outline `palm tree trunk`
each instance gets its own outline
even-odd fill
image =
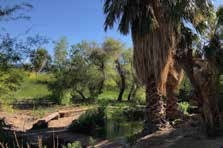
[[[155,81],[152,81],[146,85],[146,102],[145,115],[144,132],[145,134],[149,134],[154,132],[155,131],[159,130],[159,128],[163,126],[165,123],[165,117],[163,104],[161,94],[158,93],[156,83]]]
[[[175,92],[177,89],[177,88],[181,82],[183,78],[183,71],[181,67],[174,61],[171,65],[170,68],[167,80],[166,89],[166,94],[167,98],[166,103],[166,118],[171,121],[178,118],[182,116],[182,114],[179,110],[178,102],[178,98],[176,96]]]
[[[180,63],[184,70],[190,80],[191,83],[195,90],[196,94],[200,99],[201,97],[201,104],[202,114],[205,126],[206,132],[208,136],[215,136],[218,132],[219,127],[220,129],[220,123],[221,121],[219,113],[217,94],[216,92],[217,88],[217,83],[218,83],[216,79],[217,74],[216,73],[215,66],[210,63],[209,61],[201,59],[193,59],[192,56],[192,50],[182,49],[181,49],[176,52],[176,58],[178,62],[179,63]]]
[[[174,91],[176,90],[171,87],[168,87],[167,85],[167,94],[166,109],[166,118],[171,121],[173,121],[175,119],[179,118],[180,114],[179,107],[177,103],[178,101],[177,96],[176,98]]]

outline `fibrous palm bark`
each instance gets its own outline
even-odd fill
[[[217,96],[218,94],[217,89],[218,91],[219,75],[219,70],[216,65],[216,57],[208,57],[204,59],[200,58],[197,59],[193,58],[192,51],[192,42],[191,33],[186,30],[184,30],[184,36],[188,36],[186,38],[184,37],[181,38],[181,43],[179,49],[177,49],[175,57],[177,61],[182,67],[190,80],[191,83],[196,92],[196,96],[201,99],[200,103],[201,109],[201,111],[205,125],[206,132],[208,136],[215,136],[218,132],[221,127],[220,128],[221,122],[221,120],[219,112],[218,100]],[[218,48],[221,50],[220,46],[216,48]],[[215,48],[217,47],[212,47]]]
[[[176,91],[183,78],[184,75],[183,70],[178,64],[175,60],[171,65],[169,70],[168,79],[167,77],[166,92],[166,98],[167,96],[166,105],[166,118],[171,121],[180,117],[182,117],[182,113],[179,110],[178,102],[178,98],[176,96]]]
[[[133,27],[132,35],[134,47],[134,64],[138,77],[141,81],[146,87],[146,100],[145,123],[145,132],[150,133],[157,129],[164,124],[165,116],[163,113],[162,99],[162,95],[166,93],[166,82],[169,70],[169,67],[173,59],[173,50],[175,47],[175,37],[174,26],[168,19],[164,17],[163,13],[155,15],[160,17],[157,19],[159,23],[159,27],[152,32],[141,37],[136,31],[135,33]],[[163,12],[160,10],[154,13],[158,13]],[[155,8],[158,9],[160,8]]]
[[[209,5],[208,0],[201,0],[197,1],[191,0],[184,0],[180,1],[174,0],[106,0],[104,6],[104,13],[106,14],[105,27],[106,31],[108,27],[112,28],[117,20],[119,21],[119,29],[121,33],[128,34],[131,30],[134,49],[134,65],[137,76],[142,83],[146,88],[146,100],[145,119],[145,132],[150,133],[157,129],[164,124],[165,117],[163,113],[162,99],[161,95],[166,95],[166,83],[171,63],[173,60],[173,52],[177,43],[176,39],[179,25],[182,20],[185,20],[197,25],[194,15],[198,13],[201,14],[198,16],[206,15],[206,11]]]

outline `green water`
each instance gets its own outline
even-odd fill
[[[95,134],[98,137],[105,139],[114,141],[115,140],[123,143],[128,145],[130,141],[128,140],[132,140],[131,137],[140,132],[143,128],[143,120],[134,120],[134,118],[130,119],[123,115],[123,114],[122,110],[117,111],[117,110],[107,115],[107,120],[106,120],[104,128],[98,129]]]
[[[135,134],[141,131],[143,127],[143,122],[141,121],[122,121],[108,120],[106,124],[105,130],[106,128],[105,134],[105,138],[108,139],[114,140],[115,139],[120,138],[124,138]]]

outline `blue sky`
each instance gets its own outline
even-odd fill
[[[28,29],[30,29],[27,35],[31,36],[37,34],[43,35],[54,41],[59,39],[60,37],[65,36],[67,37],[70,44],[74,44],[84,40],[92,41],[92,40],[96,41],[100,43],[107,37],[112,37],[120,40],[124,42],[128,48],[132,46],[131,38],[130,35],[126,36],[121,35],[117,30],[117,27],[104,33],[103,26],[104,20],[105,18],[103,14],[103,0],[28,0],[33,4],[34,8],[29,12],[27,14],[32,17],[30,21],[24,20],[5,22],[0,24],[0,28],[4,27],[6,31],[4,32],[8,32],[14,36],[23,36]],[[46,47],[52,55],[53,51],[53,45],[52,43],[46,46]],[[223,0],[214,0],[216,6],[223,5]],[[21,0],[14,0],[14,2],[21,2]]]
[[[104,20],[103,9],[103,0],[32,0],[31,2],[34,7],[31,11],[27,13],[31,17],[31,21],[24,20],[14,21],[3,23],[1,27],[5,26],[3,27],[7,30],[5,31],[10,33],[14,36],[23,35],[27,29],[30,29],[28,35],[32,36],[38,33],[48,37],[52,40],[58,40],[60,37],[65,36],[67,37],[70,44],[74,44],[84,40],[92,41],[92,40],[96,41],[100,43],[103,42],[104,38],[108,37],[112,37],[116,39],[119,39],[125,43],[126,43],[127,47],[131,47],[132,45],[130,36],[123,36],[115,29],[104,32],[103,27]],[[53,51],[53,44],[48,44],[46,48],[50,51],[51,55]]]

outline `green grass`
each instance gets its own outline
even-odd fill
[[[26,80],[22,85],[22,87],[13,95],[17,98],[16,99],[20,100],[25,99],[30,99],[41,98],[45,96],[49,96],[51,93],[49,92],[47,87],[46,84],[41,84],[35,83],[29,80]]]
[[[119,90],[104,90],[104,92],[102,94],[98,96],[98,100],[117,100],[119,94]],[[145,98],[145,94],[143,89],[139,89],[136,95],[137,99],[138,100],[143,102]],[[123,95],[123,100],[127,100],[129,91],[130,90],[126,89]]]
[[[13,95],[16,100],[33,99],[46,97],[50,95],[51,95],[51,93],[48,89],[46,82],[50,80],[50,76],[49,76],[45,74],[38,74],[37,78],[32,72],[28,77],[25,78],[23,83],[21,85],[20,89],[17,90]]]

